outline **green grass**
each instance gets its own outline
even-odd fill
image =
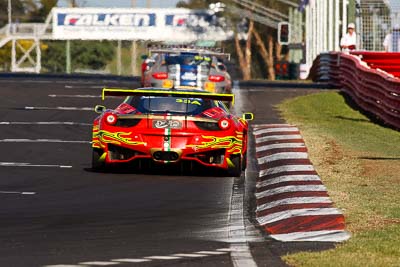
[[[344,97],[340,94],[336,92],[326,92],[328,93],[315,94],[304,97],[301,97],[287,101],[280,106],[285,118],[298,124],[307,124],[307,127],[311,127],[317,131],[331,134],[339,142],[356,149],[379,153],[383,152],[387,156],[400,156],[400,136],[399,132],[385,128],[372,122],[358,111],[354,110],[346,104]]]
[[[345,266],[364,267],[371,266],[378,267],[399,266],[399,262],[400,227],[392,226],[379,231],[370,231],[360,234],[355,235],[346,243],[338,246],[334,249],[318,253],[300,253],[285,257],[290,266],[322,266],[331,267]]]
[[[287,100],[278,107],[286,121],[299,127],[309,150],[310,157],[336,206],[342,210],[345,214],[347,230],[352,233],[352,239],[338,245],[335,249],[321,252],[305,252],[285,256],[284,260],[293,266],[400,266],[400,145],[400,132],[379,125],[371,121],[358,111],[350,107],[340,93],[332,91],[328,91]]]

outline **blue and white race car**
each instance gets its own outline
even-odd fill
[[[229,59],[229,54],[211,51],[212,50],[193,48],[169,48],[167,49],[149,49],[149,56],[146,60],[146,65],[143,71],[142,84],[143,87],[174,88],[197,89],[205,90],[214,93],[231,93],[232,89],[231,77],[223,61]]]

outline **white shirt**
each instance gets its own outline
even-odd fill
[[[385,49],[385,51],[390,52],[394,52],[393,46],[392,35],[391,33],[386,35],[384,40],[383,45]],[[400,49],[400,37],[398,40],[397,48]]]
[[[352,45],[356,46],[357,42],[356,34],[354,31],[352,35],[351,35],[348,33],[347,33],[342,37],[340,42],[340,46],[348,46]]]

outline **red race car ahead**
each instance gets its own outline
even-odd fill
[[[253,114],[244,112],[243,117],[238,117],[229,112],[223,102],[234,102],[234,94],[215,94],[199,90],[184,90],[147,88],[133,90],[115,89],[103,89],[103,97],[108,96],[125,96],[125,100],[115,109],[107,109],[103,106],[97,105],[94,110],[101,115],[94,119],[92,145],[93,149],[92,166],[93,170],[102,170],[108,167],[116,166],[120,163],[125,163],[137,169],[154,166],[154,164],[162,165],[181,166],[194,170],[196,165],[205,168],[217,168],[225,171],[230,176],[240,176],[242,170],[246,169],[246,157],[248,133],[248,125],[247,120],[253,119]]]

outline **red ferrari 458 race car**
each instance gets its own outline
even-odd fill
[[[157,165],[166,165],[174,167],[183,166],[185,170],[195,170],[196,166],[201,166],[205,168],[216,168],[224,171],[230,176],[240,176],[242,170],[246,169],[246,157],[248,133],[248,120],[253,119],[253,114],[245,113],[240,117],[233,115],[223,102],[234,102],[234,94],[215,94],[200,90],[186,90],[147,88],[130,90],[122,89],[109,89],[105,88],[102,95],[103,99],[107,96],[124,96],[125,100],[115,109],[107,109],[103,106],[97,105],[94,110],[100,115],[94,119],[93,129],[92,148],[93,148],[92,165],[93,170],[102,170],[108,167],[116,167],[120,164],[124,163],[136,169],[146,168]]]

